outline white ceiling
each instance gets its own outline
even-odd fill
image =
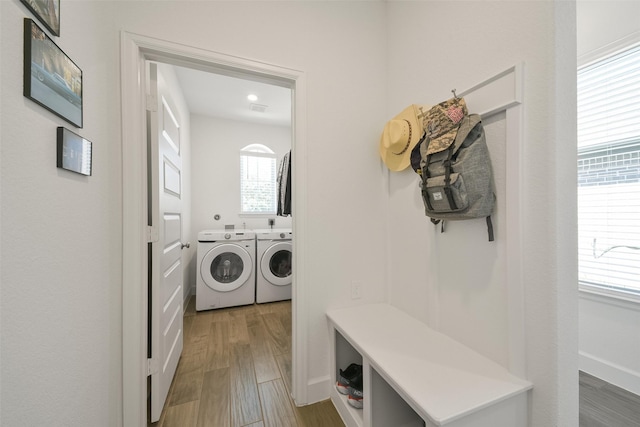
[[[230,76],[175,66],[174,69],[183,93],[191,113],[220,118],[264,124],[291,127],[291,101],[292,93],[291,89]],[[252,109],[252,104],[259,106],[266,106],[263,113]],[[247,96],[254,93],[258,97],[257,101],[248,101]]]

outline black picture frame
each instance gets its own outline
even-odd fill
[[[34,15],[54,36],[60,36],[60,0],[21,0]]]
[[[24,96],[32,100],[78,128],[83,128],[83,78],[82,71],[49,37],[31,18],[24,18]]]
[[[57,127],[57,167],[87,176],[92,176],[92,142],[63,127]]]

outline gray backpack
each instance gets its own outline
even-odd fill
[[[434,224],[440,223],[444,232],[444,220],[462,220],[486,217],[489,241],[494,240],[491,217],[496,201],[491,161],[480,116],[476,114],[466,114],[466,107],[462,101],[464,114],[458,115],[457,132],[448,130],[449,138],[438,137],[430,138],[434,133],[429,131],[430,124],[428,114],[424,117],[426,131],[421,141],[417,144],[412,153],[412,166],[421,178],[420,186],[426,214]]]

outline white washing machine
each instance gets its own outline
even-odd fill
[[[197,261],[196,306],[197,311],[251,304],[255,303],[255,280],[256,274],[255,252],[256,248],[255,233],[251,231],[229,230],[206,230],[198,233]]]
[[[256,236],[256,261],[257,265],[256,280],[256,302],[261,303],[291,299],[292,291],[292,233],[291,229],[261,229],[255,230]]]

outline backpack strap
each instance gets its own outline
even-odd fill
[[[494,241],[494,236],[493,227],[491,219],[491,217],[490,215],[486,217],[487,228],[488,232],[488,240],[491,241],[489,242]]]
[[[428,209],[432,211],[434,210],[427,192],[426,183],[428,178],[430,178],[430,175],[428,167],[432,155],[427,153],[426,158],[426,162],[425,167],[423,167],[421,171],[422,173],[421,177],[424,184],[422,188],[423,198],[424,202],[427,204]],[[433,218],[431,220],[433,223]]]
[[[469,134],[474,128],[477,124],[481,122],[481,117],[477,114],[469,114],[463,118],[455,138],[453,145],[454,147],[452,152],[457,153],[460,148]]]
[[[451,180],[450,176],[452,171],[452,156],[454,152],[454,144],[449,146],[447,158],[443,163],[445,170],[444,187],[444,191],[449,203],[450,210],[456,210],[457,206],[454,199],[453,193],[450,186]]]

